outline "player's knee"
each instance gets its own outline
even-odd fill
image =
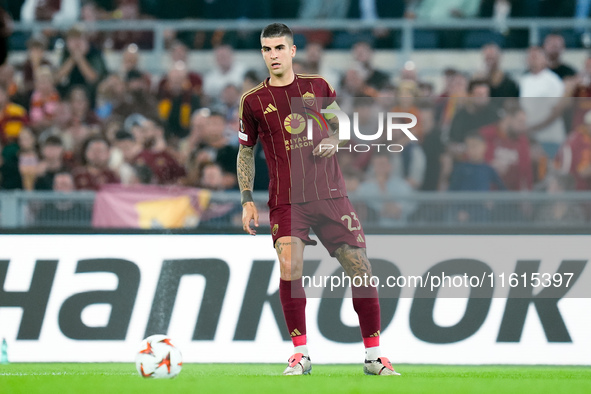
[[[295,280],[301,278],[302,274],[302,265],[293,259],[289,256],[279,256],[281,278],[284,280]]]

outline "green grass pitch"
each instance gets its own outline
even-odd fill
[[[104,393],[108,394],[131,393],[268,393],[276,394],[287,393],[505,393],[591,393],[591,367],[539,366],[467,366],[397,365],[396,369],[404,375],[387,377],[365,376],[360,365],[314,365],[311,376],[291,377],[281,376],[284,364],[185,364],[181,373],[176,379],[158,380],[144,379],[138,376],[133,363],[125,364],[99,363],[95,364],[37,363],[16,363],[8,365],[0,365],[0,394],[25,393],[63,394],[70,393]]]

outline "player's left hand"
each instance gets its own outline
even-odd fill
[[[318,157],[329,158],[333,156],[337,152],[337,148],[339,144],[338,138],[332,137],[327,137],[322,140],[313,150],[313,155]]]
[[[259,226],[259,215],[256,206],[253,202],[246,202],[243,206],[243,212],[242,216],[243,230],[251,235],[256,235],[256,230],[250,227],[251,221],[254,221],[255,228]]]

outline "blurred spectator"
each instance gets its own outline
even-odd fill
[[[23,85],[25,96],[28,98],[34,88],[35,80],[35,74],[38,69],[43,66],[51,66],[50,62],[46,57],[45,51],[46,49],[46,39],[42,36],[34,37],[27,41],[27,57],[25,61],[21,66],[23,77]]]
[[[554,196],[557,201],[543,203],[539,206],[535,216],[535,221],[539,223],[545,223],[553,227],[560,226],[577,225],[581,225],[585,224],[585,219],[586,215],[584,209],[579,205],[577,201],[567,200],[560,200],[559,196],[563,193],[575,190],[575,180],[571,174],[551,174],[546,181],[546,192]]]
[[[21,21],[27,23],[32,23],[36,21],[50,21],[56,24],[70,24],[74,23],[79,19],[80,13],[80,0],[26,0],[22,6],[21,11]]]
[[[7,144],[16,140],[23,127],[29,123],[26,110],[20,105],[10,102],[6,85],[0,84],[0,146],[4,146]]]
[[[459,18],[475,18],[478,14],[481,0],[448,0],[444,1],[438,0],[421,0],[416,8],[416,19],[422,21],[450,21]],[[464,31],[447,30],[439,33],[439,47],[448,48],[456,48],[462,46],[462,39],[464,35]]]
[[[339,76],[332,67],[328,67],[323,63],[324,49],[322,44],[318,42],[307,42],[305,49],[305,67],[306,73],[322,75],[321,76],[325,79],[333,86],[337,86],[339,81]]]
[[[126,77],[126,86],[125,93],[121,96],[119,101],[113,110],[113,113],[118,116],[125,118],[134,113],[140,114],[147,117],[152,116],[157,112],[158,104],[154,97],[150,92],[149,86],[146,82],[145,76],[136,70],[130,70]]]
[[[463,98],[468,97],[468,79],[466,75],[449,68],[446,72],[446,80],[449,80],[449,84],[437,104],[438,106],[438,116],[439,122],[444,133],[443,138],[446,143],[449,139],[449,129],[456,114],[461,107],[461,102],[464,102]]]
[[[519,97],[519,88],[515,81],[501,69],[501,48],[496,44],[488,44],[482,48],[482,54],[485,66],[485,71],[483,77],[488,83],[490,88],[490,96],[494,98],[497,97]]]
[[[211,161],[219,164],[223,171],[234,176],[234,181],[236,181],[236,158],[238,155],[238,147],[230,144],[228,136],[225,132],[226,128],[226,123],[223,115],[218,112],[212,112],[207,120],[205,127],[205,133],[198,148],[199,156],[203,158],[203,161]]]
[[[501,178],[507,189],[516,191],[525,190],[531,190],[533,186],[532,162],[530,152],[526,114],[516,101],[508,100],[504,106],[504,117],[496,124],[486,126],[479,131],[487,143],[485,156],[486,162],[494,168]]]
[[[187,181],[189,185],[194,185],[199,182],[203,175],[201,172],[205,164],[210,162],[218,164],[223,172],[225,189],[231,189],[235,187],[237,182],[236,171],[236,158],[238,155],[238,147],[231,144],[228,136],[225,131],[226,125],[223,114],[216,112],[212,112],[209,114],[197,112],[193,117],[193,129],[191,135],[192,144],[196,144],[197,148],[192,151],[188,161],[188,166],[191,170]]]
[[[48,136],[41,145],[40,154],[41,152],[41,159],[37,167],[37,177],[35,183],[35,190],[52,190],[54,178],[56,174],[66,169],[66,165],[64,161],[64,149],[61,139],[57,136]]]
[[[426,160],[424,152],[419,142],[410,140],[404,133],[399,132],[393,135],[392,143],[400,145],[404,147],[400,153],[392,155],[391,159],[397,162],[393,167],[399,172],[396,174],[404,179],[415,189],[419,189],[423,182],[426,164]],[[420,111],[416,104],[417,84],[411,80],[405,80],[400,83],[395,106],[389,111],[399,113],[409,113],[420,119]],[[423,127],[420,121],[412,130],[413,134],[421,141],[423,140]],[[396,123],[406,123],[409,119],[400,119]]]
[[[135,44],[141,49],[151,49],[153,46],[153,41],[154,39],[152,31],[132,31],[120,30],[112,33],[110,39],[112,49],[120,50],[131,44]],[[132,25],[134,21],[144,19],[144,18],[140,13],[139,2],[134,0],[130,1],[119,1],[118,7],[112,15],[117,19],[127,21]]]
[[[152,83],[150,74],[140,70],[140,63],[139,50],[136,44],[133,43],[126,46],[122,52],[121,65],[119,71],[119,75],[121,79],[126,80],[128,76],[129,72],[134,71],[140,72],[143,78],[144,78],[147,85],[150,89]]]
[[[19,85],[16,76],[14,67],[8,62],[1,66],[0,67],[0,84],[3,84],[5,86],[9,99],[15,103],[21,105],[25,108],[28,104],[28,97],[22,97],[19,91]]]
[[[87,90],[82,86],[74,86],[69,93],[68,101],[70,105],[71,115],[70,127],[87,126],[90,132],[95,133],[100,131],[100,120],[96,114],[92,111]]]
[[[114,113],[114,109],[119,106],[123,102],[125,101],[126,91],[126,87],[123,80],[116,74],[110,74],[100,82],[97,88],[96,107],[95,112],[98,118],[103,121],[109,118]]]
[[[548,62],[547,67],[562,79],[576,75],[576,70],[572,67],[563,63],[561,58],[565,48],[565,44],[563,36],[558,34],[549,34],[544,38],[543,49]]]
[[[188,75],[186,65],[179,60],[168,73],[168,88],[167,95],[161,98],[158,104],[158,110],[160,119],[166,122],[166,128],[167,138],[171,138],[175,140],[186,137],[189,133],[190,119],[192,112],[201,107],[201,100],[199,96],[195,94],[188,80]]]
[[[19,162],[18,167],[22,182],[22,186],[23,190],[31,191],[34,187],[37,173],[37,167],[39,162],[39,158],[37,152],[35,136],[31,130],[27,128],[23,128],[18,138],[18,143],[19,147],[18,158]]]
[[[445,145],[443,144],[441,131],[437,126],[435,120],[435,108],[429,106],[425,106],[420,109],[418,120],[422,127],[424,136],[422,146],[425,157],[425,171],[421,190],[426,191],[436,191],[440,189],[440,184],[442,161],[442,157],[445,151]]]
[[[69,224],[73,221],[86,224],[91,222],[92,211],[90,206],[83,202],[78,202],[74,200],[62,199],[56,202],[44,204],[37,214],[35,224],[42,226],[49,226],[53,227],[63,225],[64,222]],[[60,193],[69,193],[74,192],[75,188],[74,178],[69,172],[58,172],[53,179],[53,191]]]
[[[297,74],[304,74],[306,71],[306,66],[305,62],[301,59],[298,58],[294,59],[293,58],[292,64],[294,73]]]
[[[365,197],[368,207],[373,210],[381,226],[397,226],[405,224],[408,217],[414,210],[416,206],[409,198],[412,194],[413,190],[411,186],[403,179],[395,175],[396,171],[393,167],[390,157],[391,153],[384,151],[376,152],[372,155],[371,164],[373,171],[373,177],[361,183],[356,193],[360,197]],[[391,201],[394,199],[398,201]]]
[[[12,20],[11,15],[9,9],[5,8],[5,4],[0,3],[0,66],[4,64],[7,58],[8,54],[8,39],[12,33]]]
[[[144,136],[144,143],[143,150],[139,153],[135,159],[134,164],[141,166],[145,165],[152,171],[154,178],[158,184],[172,184],[179,183],[186,174],[184,167],[179,164],[176,159],[167,146],[162,125],[155,120],[147,119],[141,125]]]
[[[207,73],[204,78],[203,91],[213,103],[220,95],[224,87],[230,84],[238,86],[242,84],[246,70],[242,64],[235,62],[233,50],[231,46],[227,45],[220,45],[214,49],[214,52],[216,67]]]
[[[222,91],[220,103],[215,109],[219,112],[223,114],[228,122],[233,121],[233,114],[239,110],[241,95],[239,88],[235,85],[228,84]],[[238,128],[234,129],[238,131]]]
[[[58,110],[60,101],[60,97],[54,85],[52,70],[47,66],[42,66],[37,69],[35,76],[35,88],[31,96],[29,115],[30,115],[31,127],[36,131],[41,131],[51,126]]]
[[[7,145],[0,144],[1,151],[0,162],[0,190],[5,189],[22,189],[22,182],[18,166],[20,161],[18,159],[19,145],[14,142]]]
[[[201,143],[206,132],[207,123],[211,112],[208,108],[201,108],[201,109],[194,111],[191,116],[190,131],[189,135],[179,143],[179,156],[182,162],[186,163],[191,155]],[[194,181],[197,182],[199,178],[195,178]]]
[[[490,93],[490,89],[488,83],[483,80],[474,80],[470,82],[468,91],[469,96],[465,101],[465,106],[458,110],[453,119],[450,129],[450,141],[454,143],[460,143],[464,142],[466,135],[478,130],[482,127],[496,122],[499,118],[496,103],[491,102]]]
[[[486,164],[485,159],[487,145],[482,136],[477,133],[473,133],[466,136],[465,140],[466,146],[466,161],[458,161],[454,163],[453,170],[451,174],[449,189],[451,191],[488,191],[496,189],[505,190],[505,185],[495,170],[490,165]]]
[[[574,79],[574,89],[572,95],[575,99],[573,101],[573,111],[572,130],[574,130],[582,124],[584,117],[588,111],[591,111],[591,56],[588,56],[585,60],[584,66],[580,74],[577,75]]]
[[[390,83],[390,76],[384,72],[373,68],[373,49],[369,43],[365,41],[360,41],[355,44],[352,49],[352,53],[355,61],[359,63],[364,73],[364,84],[377,90],[381,89],[385,86]]]
[[[351,111],[355,105],[354,100],[358,97],[377,97],[378,91],[373,88],[367,86],[364,81],[364,72],[358,64],[356,67],[349,68],[344,74],[339,92],[340,99],[339,104],[342,110],[346,112]]]
[[[100,81],[107,73],[107,69],[101,51],[91,46],[85,33],[80,27],[75,26],[68,31],[66,37],[66,49],[61,60],[61,64],[56,76],[58,83],[58,88],[63,96],[74,86],[79,85],[84,85],[89,89],[92,106],[94,106],[94,96],[97,85]]]
[[[95,136],[88,139],[84,142],[82,150],[84,154],[83,159],[83,166],[78,167],[73,170],[74,182],[77,190],[98,190],[103,184],[119,183],[119,177],[108,167],[110,154],[108,142],[101,137]]]
[[[180,62],[187,67],[186,82],[182,83],[185,85],[189,84],[195,95],[202,95],[203,80],[200,74],[190,70],[190,64],[188,61],[188,49],[186,45],[179,41],[174,41],[170,47],[169,53],[173,66]],[[158,97],[159,99],[170,96],[171,92],[170,81],[169,83],[168,75],[164,75],[160,81],[158,87]]]
[[[564,123],[561,117],[564,107],[564,101],[562,97],[564,93],[564,84],[558,76],[548,69],[546,57],[541,47],[531,47],[528,51],[527,61],[529,70],[522,78],[520,82],[520,103],[526,113],[531,136],[539,142],[550,159],[554,158],[559,147],[565,141],[565,130]]]
[[[261,80],[257,74],[258,73],[254,70],[250,70],[245,73],[241,86],[240,84],[242,91],[241,93],[243,94],[247,92],[261,83]]]
[[[110,19],[110,14],[100,8],[96,1],[90,0],[82,0],[80,12],[80,22],[84,24],[88,30],[86,33],[88,39],[92,46],[100,48],[107,46],[112,48],[112,39],[107,39],[107,35],[111,32],[97,31],[93,26],[100,20]]]
[[[579,125],[569,136],[565,143],[561,147],[556,158],[559,169],[564,173],[570,174],[574,177],[576,190],[591,190],[591,110],[584,115],[583,124]]]
[[[441,94],[438,96],[441,98],[450,97],[454,88],[455,77],[460,72],[454,68],[447,67],[443,71],[443,88]]]
[[[379,122],[378,109],[371,97],[355,97],[353,110],[357,118],[357,123],[353,125],[362,135],[371,135],[375,134],[379,128]],[[344,150],[337,155],[342,170],[366,171],[369,166],[373,151],[359,152]],[[355,132],[351,132],[350,147],[359,144],[364,144],[367,142],[359,138]]]
[[[145,182],[137,181],[137,174],[133,164],[136,158],[142,150],[142,148],[135,140],[132,134],[124,130],[120,130],[115,133],[115,141],[111,148],[109,167],[118,174],[122,184],[143,183]]]
[[[201,174],[201,178],[199,184],[200,187],[208,189],[217,191],[226,189],[225,188],[222,168],[216,163],[208,162],[202,166]]]
[[[418,71],[416,65],[413,61],[406,61],[402,69],[400,71],[400,81],[411,81],[417,83],[418,83]]]

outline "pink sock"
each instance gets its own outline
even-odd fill
[[[279,293],[285,320],[294,346],[301,346],[306,344],[306,326],[305,315],[306,297],[301,278],[293,281],[287,281],[280,279]]]

